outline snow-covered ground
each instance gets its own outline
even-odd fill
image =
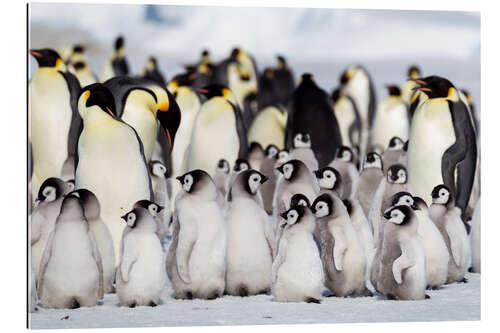
[[[440,290],[427,292],[431,299],[419,301],[391,301],[383,299],[379,296],[360,298],[348,298],[324,297],[321,304],[293,303],[280,303],[272,301],[272,295],[263,295],[244,297],[227,296],[214,300],[177,300],[173,298],[171,285],[167,285],[162,296],[162,304],[154,308],[148,307],[126,308],[118,306],[118,297],[114,294],[106,294],[103,305],[92,308],[83,308],[72,310],[52,310],[39,308],[37,312],[30,315],[30,327],[37,329],[66,328],[100,328],[220,325],[302,324],[321,323],[397,322],[408,321],[456,321],[480,319],[480,274],[466,274],[470,282],[444,286]]]

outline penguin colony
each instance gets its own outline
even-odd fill
[[[403,85],[387,85],[388,96],[377,105],[373,81],[365,67],[351,65],[340,75],[339,84],[330,95],[316,84],[313,74],[304,73],[296,84],[291,67],[283,56],[278,56],[276,66],[259,71],[252,56],[241,48],[235,48],[226,59],[215,62],[205,50],[198,62],[185,66],[185,72],[167,80],[152,56],[139,76],[129,73],[124,37],[118,37],[112,54],[99,77],[93,74],[83,46],[77,45],[65,59],[52,49],[29,50],[39,65],[29,84],[29,152],[30,308],[73,308],[99,305],[104,293],[116,293],[122,307],[155,306],[169,299],[159,299],[168,278],[177,299],[214,299],[225,295],[246,296],[269,293],[275,301],[319,303],[324,296],[352,297],[380,295],[388,299],[415,300],[428,298],[425,289],[437,289],[448,283],[466,282],[465,271],[480,272],[480,190],[479,186],[478,127],[470,95],[465,94],[444,77],[422,76],[418,67],[412,66]]]

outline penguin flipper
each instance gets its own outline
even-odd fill
[[[355,119],[353,123],[350,126],[348,130],[348,134],[351,145],[359,145],[360,143],[361,123],[361,119],[359,111],[355,102],[352,98],[352,97],[346,95],[346,96],[349,100],[351,103],[355,115]],[[358,137],[356,139],[356,133]]]
[[[122,246],[123,252],[120,265],[120,272],[121,278],[125,283],[129,281],[129,274],[131,270],[133,265],[139,256],[138,245],[133,235],[129,233],[126,237],[122,239],[122,243],[126,242],[126,246]]]
[[[68,136],[68,156],[73,156],[76,152],[78,139],[80,134],[83,129],[83,125],[82,120],[78,111],[78,99],[80,94],[81,88],[80,84],[78,80],[72,73],[59,71],[66,81],[70,94],[70,104],[72,112],[71,124]]]
[[[403,284],[402,275],[403,270],[413,266],[415,263],[415,258],[412,248],[408,247],[406,243],[400,243],[401,251],[402,252],[401,256],[396,259],[393,263],[392,268],[393,275],[395,280],[398,284]]]
[[[32,246],[38,242],[41,237],[41,228],[42,222],[44,219],[43,215],[38,211],[34,211],[30,217],[30,246]]]
[[[239,106],[229,102],[232,105],[236,120],[236,126],[237,132],[239,139],[239,149],[238,158],[244,158],[246,159],[248,155],[248,145],[247,132],[244,121],[242,112]]]
[[[104,291],[103,269],[103,267],[101,255],[96,242],[93,232],[89,229],[88,235],[91,243],[92,251],[92,255],[95,261],[97,266],[99,279],[98,286],[98,299],[101,300],[103,299]]]
[[[45,272],[48,263],[52,254],[54,231],[52,231],[49,236],[46,244],[40,264],[39,268],[38,277],[38,282],[36,288],[38,292],[38,299],[42,299],[42,294],[44,279]]]
[[[175,219],[179,221],[179,234],[177,247],[176,252],[176,258],[178,275],[184,283],[189,284],[191,283],[189,268],[189,262],[192,251],[196,242],[198,230],[197,229],[196,222],[179,218],[177,213],[174,215]]]
[[[372,205],[371,205],[368,216],[369,222],[371,223],[374,234],[374,239],[377,248],[383,238],[382,227],[382,203],[385,190],[387,184],[385,178],[382,178],[373,197]]]
[[[287,241],[286,236],[285,238],[284,235],[280,239],[278,252],[274,261],[272,265],[272,281],[273,285],[276,282],[278,273],[280,266],[284,263],[286,259],[287,245]]]
[[[120,58],[112,59],[111,63],[115,76],[128,75],[129,73],[129,68],[127,60],[123,57],[118,57]]]
[[[450,248],[452,253],[452,257],[456,266],[460,266],[462,260],[463,246],[462,242],[463,234],[462,236],[459,229],[458,229],[456,224],[446,223],[445,229],[449,238],[450,244]]]
[[[293,113],[294,107],[294,102],[292,101],[289,106],[289,110],[287,120],[285,134],[285,142],[284,144],[286,149],[290,150],[293,146],[293,142],[294,130],[293,131],[294,125],[294,111]]]
[[[343,231],[343,230],[335,228],[332,233],[333,235],[334,241],[333,252],[334,264],[337,271],[341,271],[343,270],[344,262],[344,258],[347,248],[347,240]]]

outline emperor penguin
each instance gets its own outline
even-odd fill
[[[123,250],[121,254],[120,263],[117,268],[116,281],[116,291],[121,305],[130,307],[141,306],[155,306],[159,304],[160,300],[160,296],[166,281],[166,273],[163,265],[164,261],[164,256],[160,241],[156,234],[156,224],[152,215],[144,207],[136,207],[122,217],[126,225],[126,229],[123,239]]]
[[[226,189],[226,193],[228,193],[230,188],[231,188],[233,182],[238,174],[242,172],[250,169],[250,165],[248,161],[246,159],[240,158],[235,161],[232,169],[227,178]]]
[[[342,198],[343,192],[343,186],[341,174],[334,168],[330,167],[326,167],[321,169],[313,171],[317,181],[321,193],[334,193],[337,197]]]
[[[481,273],[481,211],[481,205],[480,200],[477,203],[472,216],[471,225],[470,242],[471,240],[471,267],[470,271],[474,273]]]
[[[338,150],[335,159],[328,166],[335,168],[340,173],[343,185],[343,189],[342,198],[349,198],[354,192],[354,185],[358,182],[359,174],[357,169],[353,161],[354,156],[353,152],[350,147],[345,146],[341,146]]]
[[[383,165],[390,166],[394,164],[401,163],[406,167],[406,165],[401,162],[401,156],[404,152],[404,148],[405,142],[399,137],[396,136],[391,138],[387,147],[382,155]]]
[[[278,152],[276,164],[278,164],[278,166],[290,160],[290,154],[288,149],[282,149]]]
[[[418,225],[417,218],[410,207],[404,205],[400,205],[391,208],[383,214],[387,225],[385,228],[380,268],[378,274],[378,290],[389,299],[404,300],[418,300],[430,298],[425,292],[427,286],[425,271],[425,255],[421,239],[418,235],[417,230]]]
[[[341,91],[353,99],[359,113],[361,123],[360,136],[360,140],[359,144],[361,157],[366,154],[369,137],[369,131],[373,124],[375,114],[376,102],[376,95],[373,82],[371,77],[367,70],[362,65],[350,65],[342,74],[340,78]]]
[[[36,59],[39,67],[35,72],[29,84],[28,118],[28,138],[31,144],[31,148],[33,168],[30,187],[33,195],[38,193],[40,185],[49,177],[61,177],[65,162],[70,161],[70,170],[74,168],[74,159],[78,137],[81,130],[81,119],[78,113],[77,101],[81,87],[77,78],[67,70],[66,66],[58,54],[53,49],[40,49],[38,50],[30,50],[30,54]]]
[[[445,285],[448,274],[448,268],[449,254],[444,240],[441,234],[429,215],[428,208],[424,200],[418,197],[413,197],[409,192],[398,192],[393,197],[392,206],[406,205],[412,208],[418,220],[417,232],[421,239],[424,250],[425,258],[425,267],[427,286],[432,289],[439,289],[441,285]]]
[[[244,127],[241,110],[235,100],[234,96],[228,88],[218,85],[212,85],[200,90],[208,98],[203,104],[196,117],[195,123],[192,132],[190,144],[187,153],[186,170],[200,169],[206,171],[212,178],[214,174],[214,167],[221,158],[225,159],[229,161],[234,161],[239,158],[247,158],[248,148],[245,125]]]
[[[149,165],[153,191],[154,195],[154,202],[158,207],[162,207],[165,209],[158,209],[155,219],[159,224],[158,229],[158,234],[161,241],[163,241],[168,229],[167,227],[171,220],[171,216],[172,206],[169,191],[166,167],[160,161],[152,160]],[[165,226],[165,229],[162,227]]]
[[[147,61],[142,73],[141,77],[157,82],[159,84],[164,87],[166,86],[167,82],[164,76],[161,72],[158,65],[156,57],[150,56]]]
[[[298,132],[294,138],[293,144],[293,148],[290,152],[289,159],[297,159],[302,161],[308,167],[310,171],[317,170],[318,168],[318,162],[311,147],[311,141],[309,133],[304,133]]]
[[[175,142],[176,133],[180,123],[181,117],[181,112],[172,94],[164,87],[153,81],[145,79],[122,76],[118,76],[108,80],[102,84],[112,93],[115,100],[116,112],[117,117],[132,127],[133,127],[142,142],[146,161],[149,162],[152,158],[156,146],[160,145],[161,157],[162,162],[170,168],[170,154]]]
[[[42,257],[44,251],[51,232],[53,231],[56,220],[60,212],[60,208],[65,194],[70,191],[66,183],[60,179],[51,177],[45,180],[39,190],[36,200],[37,204],[32,213],[29,220],[30,244],[31,254],[30,256],[36,281],[38,280],[40,264]]]
[[[299,206],[303,206],[310,209],[310,201],[306,196],[301,193],[297,193],[291,197],[289,206],[292,207],[299,205]],[[281,216],[277,218],[280,220],[277,227],[274,235],[275,243],[275,250],[274,257],[276,257],[277,253],[276,254],[283,231],[287,224],[287,220]],[[313,235],[317,243],[319,238],[317,234],[317,228],[315,228]]]
[[[158,237],[161,243],[164,240],[168,233],[168,220],[163,219],[161,213],[165,208],[157,203],[147,200],[140,200],[134,204],[133,208],[141,207],[147,210],[154,220],[156,227],[155,233]]]
[[[456,206],[461,209],[461,216],[464,221],[473,184],[477,160],[477,148],[476,135],[467,106],[460,98],[457,90],[449,80],[439,77],[418,79],[420,94],[429,97],[417,109],[413,118],[410,134],[408,149],[408,158],[409,188],[414,195],[421,197],[430,205],[431,199],[431,192],[437,185],[444,184],[450,189],[451,194],[456,200]]]
[[[320,191],[319,187],[314,176],[304,163],[298,160],[291,160],[276,168],[282,176],[278,179],[273,199],[273,215],[277,218],[280,213],[285,211],[290,208],[290,200],[293,195],[297,193],[301,193],[309,199],[309,202],[312,202]]]
[[[293,72],[291,68],[283,55],[277,55],[277,66],[274,70],[274,79],[276,87],[277,102],[282,105],[287,105],[292,97],[295,87],[295,82]]]
[[[227,218],[227,257],[226,280],[226,290],[229,295],[246,296],[269,292],[271,287],[271,272],[274,249],[274,236],[270,219],[264,210],[259,188],[268,178],[254,169],[239,172],[229,191],[228,197],[229,203]]]
[[[258,82],[257,69],[255,61],[251,55],[247,53],[245,49],[238,47],[232,50],[232,55],[234,55],[237,62],[237,76],[233,75],[228,75],[228,86],[234,93],[237,100],[240,105],[243,105],[243,101],[250,91],[258,91]],[[252,120],[249,116],[244,114],[244,119]],[[250,124],[246,120],[245,125],[249,126]]]
[[[392,137],[397,136],[403,141],[408,140],[410,121],[407,114],[407,104],[403,101],[400,88],[395,85],[386,86],[389,94],[386,99],[382,100],[379,104],[376,111],[373,122],[373,126],[371,129],[371,144],[375,145],[379,145],[383,147],[387,147]]]
[[[85,217],[83,207],[76,193],[70,193],[64,199],[61,206],[61,211],[55,223],[54,229],[50,235],[42,257],[37,288],[40,301],[45,308],[77,308],[81,306],[88,307],[95,306],[99,300],[103,300],[103,267],[98,245]]]
[[[361,118],[356,103],[353,98],[341,91],[341,89],[337,87],[332,93],[333,110],[338,121],[343,144],[347,146],[354,146],[360,144],[361,126]]]
[[[275,145],[280,149],[285,148],[285,132],[288,115],[287,111],[281,106],[274,106],[270,105],[260,110],[254,118],[248,130],[248,141],[253,142],[258,142],[262,147],[266,147],[271,144]]]
[[[109,61],[104,64],[102,71],[99,78],[100,82],[104,82],[111,78],[116,76],[127,75],[129,74],[129,67],[128,62],[125,56],[125,42],[123,37],[121,35],[115,39],[114,46],[114,50]]]
[[[449,252],[448,271],[448,276],[446,284],[457,282],[467,282],[465,275],[471,256],[471,252],[470,243],[463,223],[460,218],[460,208],[455,205],[453,194],[446,185],[440,184],[433,189],[432,194],[433,202],[429,209],[430,216],[438,228],[445,241]]]
[[[362,170],[360,173],[358,180],[354,186],[354,197],[357,198],[364,212],[365,216],[369,215],[370,208],[376,191],[380,183],[384,176],[382,158],[377,152],[369,152],[366,156],[362,164]]]
[[[278,178],[278,174],[276,168],[277,157],[279,150],[276,146],[271,144],[266,147],[265,152],[265,156],[261,164],[260,171],[265,176],[269,179],[263,184],[262,184],[260,189],[263,200],[264,206],[265,211],[271,216],[273,212],[273,208],[272,204],[276,185]]]
[[[102,220],[100,214],[100,204],[95,195],[91,192],[85,189],[80,189],[71,193],[80,198],[80,202],[83,208],[85,218],[88,222],[89,228],[92,232],[95,238],[102,262],[103,270],[103,283],[104,293],[114,293],[115,289],[113,285],[115,277],[115,255],[111,233]]]
[[[332,194],[324,193],[316,198],[311,206],[311,210],[317,219],[317,227],[319,230],[320,239],[321,257],[325,274],[325,286],[334,293],[336,297],[359,296],[372,296],[372,293],[367,289],[365,284],[366,276],[366,258],[363,246],[354,227],[351,222],[349,215],[346,208],[341,199]],[[324,235],[327,233],[331,235]]]
[[[221,158],[217,164],[217,165],[214,178],[214,182],[216,186],[217,189],[224,198],[226,197],[226,184],[227,186],[230,170],[230,166],[227,160]]]
[[[415,88],[418,84],[414,81],[418,79],[422,76],[421,71],[419,67],[415,65],[413,65],[408,68],[407,75],[407,81],[402,85],[401,90],[401,97],[405,103],[408,107],[411,103],[412,98],[415,92]]]
[[[114,97],[104,85],[96,83],[85,88],[80,95],[78,102],[78,108],[83,120],[83,130],[79,138],[75,182],[75,189],[85,188],[94,193],[101,205],[101,217],[111,233],[113,239],[115,254],[120,253],[120,240],[125,226],[121,220],[121,216],[129,210],[135,202],[143,199],[152,200],[153,194],[150,175],[144,155],[142,142],[133,128],[114,116],[116,111]]]
[[[313,233],[315,228],[315,217],[308,208],[301,205],[297,205],[282,213],[281,216],[287,222],[280,240],[279,245],[278,252],[272,266],[272,291],[273,299],[278,302],[298,302],[315,303],[319,304],[322,292],[324,288],[324,276],[322,264],[318,248],[313,237]]]
[[[75,45],[73,48],[72,54],[69,59],[68,67],[69,71],[75,75],[79,82],[81,87],[85,87],[86,86],[97,82],[97,78],[93,72],[90,66],[89,60],[85,53],[85,48],[81,45]]]
[[[264,150],[261,145],[257,142],[251,142],[249,147],[248,160],[249,163],[252,169],[256,170],[260,170],[261,163],[264,158],[265,154]]]
[[[227,227],[223,212],[217,201],[217,192],[216,187],[208,173],[198,169],[189,172],[177,178],[182,185],[183,190],[176,196],[175,209],[173,217],[174,229],[173,239],[169,249],[166,262],[167,272],[173,288],[176,299],[190,299],[194,298],[213,299],[222,296],[225,288],[226,262]]]
[[[292,147],[294,138],[297,133],[309,133],[311,137],[311,146],[320,167],[327,166],[333,159],[337,150],[342,144],[342,139],[338,123],[335,115],[332,111],[332,104],[328,94],[315,83],[313,75],[306,73],[301,76],[301,81],[293,95],[287,121],[285,136],[285,147],[289,149]]]

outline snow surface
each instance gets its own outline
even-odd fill
[[[449,321],[480,320],[480,274],[466,274],[470,282],[447,285],[436,291],[426,291],[432,299],[417,301],[388,301],[379,296],[358,298],[346,298],[324,297],[321,304],[293,303],[280,303],[272,301],[272,295],[262,295],[247,297],[225,296],[215,300],[177,300],[173,298],[173,291],[169,283],[162,293],[162,304],[156,307],[137,307],[132,309],[119,306],[116,294],[106,294],[103,305],[91,308],[82,308],[71,310],[53,310],[40,308],[36,313],[30,315],[30,327],[37,329],[70,328],[101,328],[221,325],[316,324],[337,323],[381,322],[427,321]]]

